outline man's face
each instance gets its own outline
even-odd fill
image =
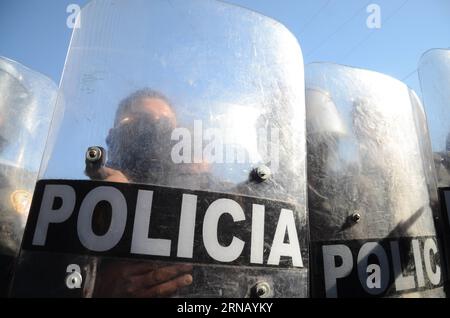
[[[142,116],[146,116],[156,122],[161,121],[167,121],[174,129],[176,125],[176,118],[175,114],[170,106],[164,100],[157,98],[144,98],[139,102],[133,105],[129,111],[123,115],[118,124],[119,125],[126,123]]]
[[[171,133],[176,125],[176,117],[174,112],[168,103],[161,99],[157,98],[143,98],[132,105],[119,119],[115,126],[110,132],[107,142],[111,167],[121,170],[128,177],[133,181],[142,182],[156,182],[160,176],[164,175],[167,170],[170,163],[170,142]]]

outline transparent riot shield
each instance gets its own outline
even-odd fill
[[[15,259],[18,255],[35,185],[56,98],[56,86],[50,79],[28,69],[22,65],[6,58],[0,56],[0,296],[6,296],[12,273]]]
[[[442,216],[439,223],[442,231],[442,238],[445,245],[447,268],[449,271],[450,257],[450,219],[449,217],[450,205],[450,116],[448,110],[450,103],[450,49],[433,49],[428,51],[421,57],[418,68],[419,75],[424,105],[427,115],[430,133],[432,153],[433,158],[436,181],[439,188],[439,198]]]
[[[444,269],[433,218],[436,207],[436,186],[433,178],[428,132],[423,108],[414,92],[401,82],[383,74],[334,64],[315,63],[307,65],[305,72],[308,164],[308,199],[311,240],[311,294],[316,297],[443,297]]]
[[[96,0],[83,8],[80,15],[80,28],[73,33],[60,90],[66,105],[58,120],[52,127],[12,288],[12,296],[104,297],[308,297],[308,246],[306,210],[306,159],[303,64],[301,50],[295,38],[280,24],[256,13],[220,2],[199,0],[152,1],[142,0],[110,1]]]
[[[439,187],[450,187],[450,127],[448,110],[450,103],[450,92],[449,88],[450,82],[450,50],[440,49],[435,49],[427,52],[423,55],[419,63],[418,71],[421,84],[423,99],[429,123],[429,127],[437,178]]]

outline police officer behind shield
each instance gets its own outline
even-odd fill
[[[438,178],[438,185],[441,186],[449,186],[450,184],[450,132],[447,136],[446,141],[446,146],[445,151],[441,152],[435,152],[434,155],[434,160],[436,169],[436,173]]]
[[[127,183],[131,182],[164,185],[168,185],[168,179],[174,166],[170,158],[170,140],[171,132],[176,126],[176,116],[167,98],[158,92],[147,88],[135,92],[121,102],[116,113],[114,127],[110,130],[107,139],[108,151],[108,163],[104,166],[94,168],[87,166],[85,173],[92,179],[115,182]],[[173,265],[169,266],[150,262],[115,260],[107,260],[103,259],[98,266],[96,281],[93,297],[164,297],[172,295],[179,289],[192,284],[192,265]],[[99,219],[96,224],[101,227],[103,220]]]

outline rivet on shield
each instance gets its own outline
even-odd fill
[[[89,147],[86,153],[86,159],[90,162],[94,163],[99,161],[102,157],[102,151],[99,147],[95,146],[91,147]]]
[[[354,213],[352,216],[352,221],[356,223],[358,223],[360,221],[361,217],[362,216],[358,213]]]
[[[270,285],[266,282],[258,282],[254,287],[255,296],[258,298],[266,298],[270,297],[271,291]]]
[[[259,181],[265,181],[269,179],[271,175],[271,171],[270,168],[264,165],[261,165],[254,170],[254,173]]]

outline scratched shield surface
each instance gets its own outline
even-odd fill
[[[403,83],[386,75],[366,70],[328,63],[315,63],[306,65],[306,98],[309,196],[308,201],[311,232],[311,263],[316,265],[312,271],[312,294],[317,297],[443,297],[444,269],[440,242],[437,238],[434,217],[439,217],[436,186],[433,169],[429,133],[423,108],[418,96]]]
[[[421,58],[418,65],[418,70],[425,110],[426,112],[429,125],[433,160],[439,189],[441,210],[443,214],[440,224],[442,228],[443,233],[442,237],[447,251],[450,246],[450,228],[448,191],[450,186],[450,132],[448,107],[450,103],[450,93],[449,89],[450,81],[450,49],[431,49],[424,53]],[[447,264],[450,264],[449,259],[449,253],[447,253]]]
[[[12,287],[12,296],[103,297],[307,297],[309,258],[306,209],[306,153],[303,58],[300,46],[294,36],[280,23],[251,11],[216,1],[120,0],[94,0],[82,9],[79,17],[81,27],[74,30],[61,83],[58,101],[39,177],[39,181]]]
[[[4,57],[0,56],[0,297],[6,297],[10,283],[15,260],[19,253],[21,243],[35,185],[37,180],[40,162],[45,146],[45,139],[48,133],[51,119],[51,115],[55,105],[57,90],[56,84],[42,74],[32,70],[17,62]]]

